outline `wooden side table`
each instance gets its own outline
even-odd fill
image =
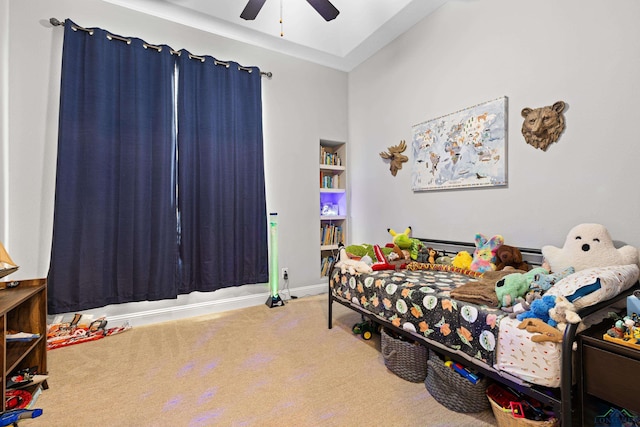
[[[612,320],[606,320],[600,324],[596,325],[578,335],[578,347],[576,368],[578,379],[578,388],[583,426],[592,424],[593,411],[589,411],[597,399],[603,400],[610,404],[635,412],[640,413],[640,350],[603,340],[603,334],[614,325]],[[595,414],[600,416],[605,414]]]

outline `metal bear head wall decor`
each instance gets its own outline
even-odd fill
[[[565,121],[562,113],[565,108],[565,102],[559,101],[552,105],[534,109],[528,108],[524,108],[521,113],[524,120],[522,127],[522,133],[526,142],[536,148],[546,151],[549,145],[558,140],[565,127]]]

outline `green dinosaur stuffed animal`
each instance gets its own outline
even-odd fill
[[[536,275],[549,274],[549,271],[541,267],[537,267],[525,273],[516,273],[510,274],[499,280],[496,284],[495,289],[498,300],[499,307],[508,307],[513,305],[517,302],[516,300],[525,296],[529,289],[531,282],[536,279]]]
[[[374,245],[370,244],[363,244],[359,245],[351,245],[344,247],[348,254],[358,258],[368,255],[372,260],[376,260],[376,255],[374,249]],[[381,249],[384,255],[387,256],[394,250],[391,248],[382,247]]]

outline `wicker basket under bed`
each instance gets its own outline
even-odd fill
[[[474,384],[449,367],[445,366],[444,362],[434,351],[429,351],[428,372],[425,382],[426,388],[436,401],[452,411],[465,413],[480,412],[489,409],[490,406],[485,393],[490,381],[484,377]]]
[[[388,333],[383,328],[381,331],[381,350],[384,360],[385,366],[391,371],[400,377],[408,381],[418,383],[424,381],[427,374],[427,360],[428,354],[426,348],[419,344],[395,338]]]
[[[558,424],[558,420],[554,418],[544,421],[538,421],[525,418],[517,418],[512,415],[510,411],[506,411],[497,403],[487,396],[489,402],[497,422],[498,427],[556,427]]]

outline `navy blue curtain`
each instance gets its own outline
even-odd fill
[[[178,102],[178,203],[180,215],[180,292],[207,291],[249,283],[265,283],[269,281],[268,264],[267,223],[265,193],[262,127],[261,80],[259,68],[242,68],[235,62],[219,63],[211,57],[192,58],[186,51],[179,57]]]
[[[194,59],[185,51],[178,57],[167,45],[158,50],[135,38],[114,37],[100,29],[83,30],[67,19],[65,23],[53,239],[49,277],[48,309],[50,313],[79,311],[115,303],[173,298],[180,294],[268,281],[267,223],[263,159],[261,81],[259,68],[240,68],[237,63],[217,65],[213,58]]]
[[[64,35],[56,187],[51,261],[48,279],[48,307],[50,313],[71,312],[115,303],[176,297],[177,258],[175,176],[174,98],[173,81],[175,57],[165,45],[161,51],[143,47],[143,40],[129,38],[129,42],[111,37],[106,31],[95,28],[89,32],[79,29],[67,18]]]

